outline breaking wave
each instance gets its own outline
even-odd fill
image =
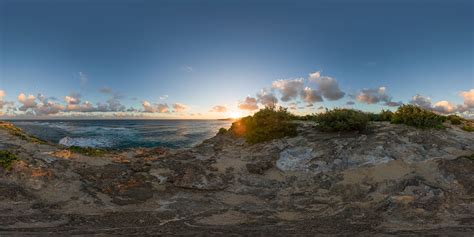
[[[60,144],[70,147],[69,146],[90,147],[111,147],[113,146],[113,142],[107,139],[103,138],[93,138],[77,137],[79,138],[64,137],[59,141],[59,145]]]

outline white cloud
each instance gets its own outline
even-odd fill
[[[389,97],[386,93],[386,88],[384,87],[378,87],[380,88],[372,89],[364,89],[359,92],[356,97],[357,101],[364,103],[370,104],[374,104],[378,103],[382,101],[386,102],[391,100],[390,95]]]
[[[166,103],[164,104],[151,104],[151,103],[147,101],[143,101],[142,103],[143,109],[144,107],[144,112],[149,113],[165,113],[169,112],[169,107]]]
[[[6,95],[6,93],[2,90],[0,90],[0,110],[4,108],[2,107],[6,104],[5,103],[3,99]]]
[[[339,85],[336,79],[328,76],[319,76],[321,75],[311,77],[312,74],[310,74],[310,81],[316,83],[318,86],[318,90],[322,96],[326,99],[331,100],[337,100],[343,98],[345,94],[344,92],[340,90]]]
[[[453,103],[446,101],[439,101],[433,105],[432,110],[433,110],[440,113],[445,114],[453,113],[457,111],[457,107]]]
[[[37,105],[36,101],[36,97],[32,95],[28,95],[28,96],[23,93],[20,93],[18,97],[18,101],[23,105],[18,109],[21,111],[26,111],[29,109],[35,109]]]
[[[168,98],[170,96],[166,95],[161,96],[159,98],[160,100],[164,100]]]
[[[411,102],[410,100],[410,104],[416,105],[423,108],[427,109],[431,109],[432,107],[432,103],[430,98],[428,97],[423,96],[419,94],[415,94],[417,95],[413,96]]]
[[[226,106],[222,105],[217,105],[213,107],[212,108],[210,111],[211,112],[215,112],[220,113],[227,112],[228,110]]]
[[[243,110],[247,110],[251,111],[256,110],[258,109],[257,100],[255,98],[248,96],[247,96],[244,101],[239,102],[238,107],[239,109]]]
[[[469,108],[474,108],[474,89],[470,89],[469,91],[464,91],[460,92],[460,96],[463,97],[464,101],[464,105],[468,107]]]
[[[278,100],[272,92],[265,89],[262,89],[261,91],[257,93],[256,98],[257,96],[257,102],[265,106],[275,106],[278,102]]]
[[[278,90],[281,94],[282,95],[281,100],[285,102],[295,99],[300,95],[304,88],[304,79],[302,78],[298,78],[296,79],[288,79],[275,81],[272,83],[272,87]]]
[[[310,81],[314,81],[319,78],[321,77],[321,75],[320,71],[317,71],[309,74],[309,79]]]
[[[386,87],[378,87],[380,88],[364,89],[360,91],[359,91],[355,98],[357,101],[368,104],[375,104],[381,102],[385,102],[384,105],[393,107],[398,106],[399,106],[403,103],[399,102],[396,102],[392,101],[392,97],[387,94],[386,91]]]
[[[303,89],[302,99],[303,101],[309,104],[311,104],[315,102],[322,102],[323,100],[321,96],[319,91],[312,89],[308,87],[307,87]]]
[[[188,106],[184,105],[186,104],[179,103],[175,103],[172,105],[174,112],[182,112],[188,109]]]

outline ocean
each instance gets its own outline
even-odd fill
[[[34,121],[28,120],[10,121],[28,133],[44,140],[69,146],[93,147],[118,149],[144,147],[148,147],[185,148],[191,147],[200,143],[206,139],[213,137],[221,127],[230,128],[232,121],[226,120],[38,120]]]

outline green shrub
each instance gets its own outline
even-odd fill
[[[77,153],[89,156],[102,156],[107,152],[103,149],[94,148],[90,147],[86,147],[72,146],[68,148],[71,152]]]
[[[369,112],[367,113],[366,113],[369,119],[369,121],[379,121],[379,114]]]
[[[248,143],[253,144],[287,136],[297,136],[296,124],[290,122],[292,121],[293,115],[283,108],[277,109],[274,107],[268,107],[259,111],[252,116],[242,118],[238,121],[233,123],[229,131],[236,136],[244,137]]]
[[[452,123],[450,124],[456,125],[460,125],[462,122],[461,123],[462,119],[462,118],[456,115],[450,115],[447,117],[447,121],[448,120]]]
[[[10,169],[13,163],[18,160],[17,156],[8,151],[0,150],[0,166],[4,168],[5,169]]]
[[[227,129],[223,128],[220,128],[217,134],[218,135],[222,135],[227,133]]]
[[[442,124],[446,119],[446,117],[438,115],[432,112],[413,105],[401,105],[398,109],[392,116],[391,122],[398,124],[404,124],[420,128],[443,128]]]
[[[462,128],[462,130],[469,132],[474,132],[474,127],[468,125],[464,125]]]
[[[377,114],[375,113],[367,113],[368,116],[370,121],[391,121],[393,114],[394,113],[389,110],[382,110],[381,112]]]
[[[391,121],[393,116],[393,112],[389,110],[382,110],[379,114],[379,120],[377,121]]]
[[[317,127],[319,130],[326,131],[361,131],[365,129],[368,123],[369,119],[369,115],[360,111],[355,110],[351,109],[341,109],[337,108],[329,111],[328,110],[324,113],[320,114],[316,117]]]

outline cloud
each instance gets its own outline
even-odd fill
[[[256,98],[257,96],[257,102],[265,106],[275,106],[278,102],[278,100],[272,92],[265,89],[262,89],[261,91],[257,93]]]
[[[402,106],[400,105],[404,104],[400,101],[401,102],[388,101],[389,102],[385,102],[384,105],[392,107]]]
[[[461,105],[456,106],[456,105],[450,102],[445,100],[437,102],[433,104],[430,98],[428,97],[423,96],[419,94],[417,94],[411,98],[413,99],[409,103],[428,110],[443,114],[448,114],[457,112],[461,112],[465,111],[463,110]]]
[[[346,102],[346,105],[353,105],[356,103],[353,101],[350,101]]]
[[[331,77],[325,76],[320,76],[319,74],[313,75],[316,73],[311,73],[310,76],[309,80],[317,84],[319,93],[326,99],[329,100],[337,100],[343,98],[345,94],[344,92],[340,90],[339,85],[336,79]]]
[[[149,113],[165,113],[169,112],[169,107],[166,103],[164,104],[151,104],[151,103],[147,101],[143,101],[142,103],[143,109],[144,107],[144,112]]]
[[[432,103],[430,98],[428,97],[423,96],[419,94],[417,94],[411,98],[413,99],[408,103],[427,109],[431,109],[432,107]]]
[[[432,110],[433,110],[440,113],[446,114],[453,113],[457,111],[457,107],[453,103],[446,101],[439,101],[433,105]]]
[[[50,101],[44,101],[43,103],[38,106],[35,110],[35,114],[38,115],[45,115],[56,114],[61,112],[64,111],[65,107],[66,106]]]
[[[164,100],[168,98],[170,96],[166,95],[161,96],[159,98],[160,100]]]
[[[252,97],[248,96],[247,96],[243,102],[239,102],[238,107],[239,109],[243,110],[247,110],[251,111],[259,109],[258,108],[257,101],[258,100]]]
[[[289,101],[293,99],[296,99],[304,89],[304,82],[303,78],[298,78],[296,79],[288,79],[275,81],[272,83],[272,87],[278,90],[281,94],[281,100],[285,102]]]
[[[81,95],[77,93],[71,93],[69,96],[65,96],[64,101],[65,99],[65,102],[69,105],[76,105],[80,104],[82,95]]]
[[[309,79],[310,81],[314,81],[319,78],[321,77],[321,75],[320,71],[317,71],[309,74]]]
[[[315,102],[322,102],[323,100],[319,91],[312,89],[308,87],[305,87],[302,94],[302,100],[305,102],[309,104],[311,104]]]
[[[356,96],[356,100],[363,103],[370,104],[375,104],[381,102],[381,101],[386,102],[391,101],[391,97],[390,96],[386,94],[386,88],[384,87],[378,87],[380,88],[372,89],[364,89],[360,91],[359,92]]]
[[[3,109],[4,104],[5,106],[4,98],[6,95],[6,93],[2,90],[0,90],[0,110]]]
[[[35,109],[37,105],[36,101],[36,97],[32,95],[28,95],[27,97],[24,93],[20,93],[18,97],[18,101],[23,105],[18,109],[21,111],[26,111],[29,109]]]
[[[188,109],[188,106],[185,105],[181,103],[175,103],[172,105],[174,112],[182,112]]]
[[[226,106],[222,105],[217,105],[213,107],[212,108],[210,111],[211,112],[215,112],[220,113],[227,112],[228,110]]]
[[[474,108],[474,89],[470,89],[469,91],[464,91],[460,92],[459,96],[463,97],[464,101],[463,101],[465,106],[467,106],[469,108]]]
[[[392,97],[386,93],[386,87],[378,87],[380,88],[364,89],[360,91],[359,91],[355,98],[357,101],[368,104],[376,104],[380,102],[385,102],[384,105],[393,107],[398,106],[399,106],[403,103],[399,102],[396,102],[392,101]]]

